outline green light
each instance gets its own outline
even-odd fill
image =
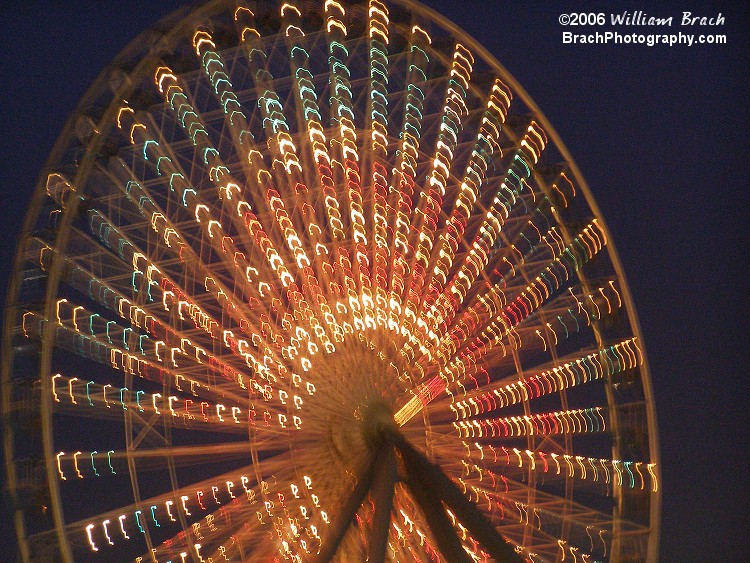
[[[156,519],[155,515],[155,511],[157,507],[156,505],[152,505],[150,508],[152,518],[154,522],[157,527],[161,527],[157,520]]]
[[[100,317],[100,315],[96,313],[95,313],[90,316],[89,321],[90,332],[93,337],[94,335],[93,323],[94,317]]]
[[[100,476],[95,466],[94,461],[94,455],[98,453],[95,449],[94,451],[92,451],[90,455],[91,459],[91,463],[95,476]]]
[[[171,160],[170,158],[165,156],[162,156],[158,158],[156,167],[156,171],[158,175],[162,175],[162,173],[160,170],[162,160],[166,160],[170,162],[171,164]]]
[[[88,401],[90,405],[90,406],[94,406],[94,404],[90,396],[90,391],[89,389],[90,385],[94,383],[93,379],[92,381],[87,382],[86,387],[86,393]],[[92,465],[93,463],[93,453],[92,455]]]
[[[151,143],[156,144],[154,145],[159,146],[159,143],[154,140],[149,140],[145,141],[143,147],[143,158],[148,161],[147,151],[148,145]]]
[[[110,336],[109,331],[110,324],[116,324],[116,322],[114,321],[108,321],[106,324],[106,335],[110,344],[112,344],[112,341]],[[106,292],[105,295],[106,297]]]

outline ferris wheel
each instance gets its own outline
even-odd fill
[[[167,18],[129,45],[92,85],[52,151],[36,193],[18,247],[3,329],[2,401],[6,468],[21,557],[29,561],[486,561],[653,561],[657,558],[660,500],[657,432],[648,370],[634,307],[613,243],[584,180],[557,134],[522,88],[483,47],[437,13],[411,0],[250,2],[213,0]]]

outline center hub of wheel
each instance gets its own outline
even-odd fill
[[[378,449],[388,438],[388,436],[397,431],[397,426],[394,420],[393,411],[387,402],[376,400],[365,407],[362,417],[361,428],[361,432],[367,446],[373,451]]]
[[[374,450],[378,449],[389,434],[397,430],[394,414],[412,395],[409,391],[413,385],[409,376],[409,368],[387,335],[372,335],[370,339],[354,337],[337,346],[336,351],[317,359],[309,373],[319,380],[314,396],[305,401],[306,418],[303,422],[303,432],[298,436],[308,447],[314,442],[318,459],[325,459],[337,465],[344,471],[353,471],[368,459]]]

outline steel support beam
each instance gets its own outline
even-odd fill
[[[420,484],[424,490],[430,490],[430,498],[437,498],[447,506],[471,534],[496,561],[503,563],[522,563],[523,559],[503,537],[492,524],[462,492],[440,469],[417,450],[400,433],[394,433],[393,441],[401,455],[408,475],[409,485],[415,492],[420,487],[413,487],[414,482]],[[455,535],[455,531],[451,530],[451,534]]]
[[[331,561],[338,549],[355,516],[372,485],[374,479],[377,456],[373,456],[365,467],[354,488],[342,506],[328,533],[324,538],[320,552],[314,562],[325,563]]]
[[[398,478],[395,452],[391,444],[385,444],[380,450],[376,460],[376,465],[374,483],[372,491],[372,497],[375,506],[372,527],[369,538],[368,547],[368,563],[384,563],[386,556],[395,488]]]

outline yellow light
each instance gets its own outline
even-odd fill
[[[90,524],[86,526],[86,530],[88,541],[93,552],[94,551],[99,551],[98,547],[96,545],[93,540],[92,533],[92,531],[95,525],[94,524]]]

